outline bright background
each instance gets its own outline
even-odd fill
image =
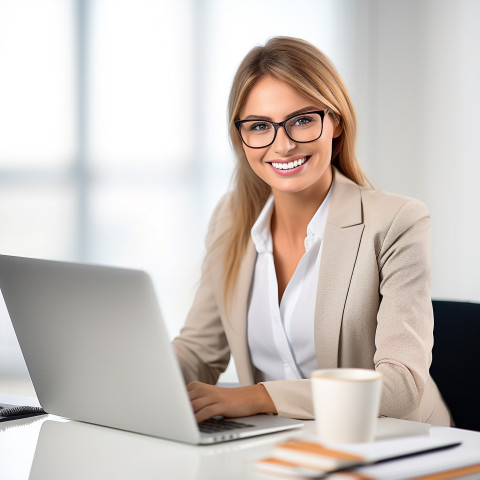
[[[177,334],[189,309],[198,280],[208,219],[217,200],[228,187],[233,164],[226,128],[227,96],[236,67],[249,49],[275,35],[299,36],[315,44],[333,60],[351,92],[359,118],[358,155],[369,177],[377,187],[419,198],[429,206],[432,217],[433,298],[480,301],[480,93],[480,3],[476,0],[241,0],[0,0],[0,253],[135,267],[147,270],[154,279],[170,335]],[[0,378],[29,378],[4,305],[0,297]],[[231,366],[223,379],[236,379]]]

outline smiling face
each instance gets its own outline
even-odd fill
[[[317,140],[307,143],[297,143],[288,137],[284,128],[279,127],[275,141],[267,147],[255,149],[242,145],[249,164],[258,177],[270,186],[274,195],[285,193],[305,193],[323,198],[329,189],[332,179],[330,164],[332,149],[332,139],[341,133],[340,127],[336,127],[330,115],[326,114],[324,118],[322,135]],[[249,94],[245,104],[240,113],[240,120],[253,119],[261,119],[276,122],[281,122],[299,113],[323,110],[325,106],[312,104],[309,100],[302,96],[291,86],[268,75],[259,79]]]

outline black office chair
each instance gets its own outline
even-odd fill
[[[480,431],[480,304],[463,302],[433,300],[434,320],[435,319],[433,357],[430,372],[451,412],[456,427],[471,430]]]

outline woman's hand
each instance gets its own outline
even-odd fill
[[[271,398],[266,389],[262,384],[244,387],[230,388],[219,387],[203,383],[194,380],[187,385],[187,389],[197,422],[201,422],[213,416],[220,415],[227,417],[240,417],[264,413],[277,413],[276,409]]]

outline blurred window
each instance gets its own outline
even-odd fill
[[[226,2],[219,0],[165,2],[154,0],[0,0],[0,226],[0,253],[145,268],[154,279],[170,335],[178,333],[197,287],[208,219],[216,202],[228,187],[233,164],[226,126],[228,93],[235,70],[248,49],[277,34],[303,37],[330,53],[336,46],[332,35],[333,1],[304,0],[298,9],[285,0]],[[25,368],[3,301],[0,305],[0,374]],[[215,125],[215,137],[207,126]]]

